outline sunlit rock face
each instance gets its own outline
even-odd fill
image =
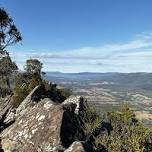
[[[62,119],[64,111],[60,105],[54,105],[53,102],[48,99],[45,99],[36,105],[32,107],[28,107],[28,111],[21,116],[16,120],[14,124],[13,124],[2,133],[2,146],[4,150],[4,151],[11,152],[15,150],[19,152],[23,152],[27,151],[30,152],[34,152],[42,150],[45,152],[49,152],[55,150],[56,146],[60,145],[61,140],[60,139],[60,130],[62,122]]]
[[[71,96],[62,103],[63,107],[66,109],[68,109],[72,111],[76,114],[78,115],[81,109],[82,110],[86,105],[87,107],[87,102],[84,98],[80,96],[75,96],[73,95]]]
[[[48,98],[41,99],[37,102],[32,102],[32,98],[36,91],[37,91],[38,87],[36,87],[27,97],[20,105],[16,110],[15,118],[15,122],[4,130],[1,134],[1,145],[4,152],[60,152],[64,151],[70,147],[73,143],[72,149],[75,148],[73,152],[77,149],[84,149],[77,143],[72,142],[85,140],[83,129],[79,120],[79,112],[80,106],[83,101],[80,97],[71,97],[63,103],[55,102]]]
[[[35,87],[25,99],[24,99],[16,110],[16,117],[17,117],[23,114],[24,112],[25,114],[28,109],[28,107],[29,107],[34,104],[35,104],[32,99],[35,94],[37,91],[38,90],[40,89],[40,86],[36,86],[38,87]]]

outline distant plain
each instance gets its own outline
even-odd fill
[[[44,78],[57,84],[72,90],[73,94],[77,95],[81,95],[83,96],[88,100],[89,104],[92,104],[100,110],[100,112],[104,113],[108,111],[112,111],[117,110],[120,105],[125,102],[129,104],[131,108],[135,111],[137,117],[140,121],[144,122],[145,125],[151,126],[152,124],[152,73],[69,73],[51,72],[47,72]]]

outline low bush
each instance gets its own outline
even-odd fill
[[[13,92],[14,93],[13,98],[13,106],[17,108],[20,104],[26,97],[34,88],[42,83],[41,77],[40,76],[35,74],[33,75],[32,75],[28,73],[21,73],[17,75],[15,85]]]
[[[16,107],[18,107],[20,104],[26,97],[35,87],[39,85],[42,86],[42,89],[40,93],[34,98],[37,100],[39,100],[39,98],[49,98],[55,102],[59,102],[60,103],[64,101],[66,99],[71,95],[71,92],[69,90],[65,89],[58,89],[56,84],[53,84],[41,79],[41,76],[37,74],[21,73],[23,74],[19,74],[16,78],[15,87],[13,93],[14,93],[13,100],[13,105]]]
[[[96,110],[96,109],[91,106],[86,105],[83,112],[80,111],[80,117],[82,121],[82,123],[84,127],[84,131],[87,139],[88,136],[93,135],[95,139],[94,143],[94,151],[99,152],[103,150],[109,152],[151,152],[152,150],[152,131],[148,128],[144,127],[136,118],[134,112],[129,108],[128,104],[123,104],[120,108],[120,110],[115,112],[111,112],[107,113],[103,118]]]
[[[95,133],[95,131],[101,128],[102,123],[103,119],[100,114],[99,114],[95,108],[95,107],[87,105],[85,105],[85,107],[81,113],[80,111],[80,118],[83,124],[84,131],[86,136],[89,136]]]

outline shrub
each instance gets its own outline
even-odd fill
[[[94,107],[86,105],[84,107],[82,111],[80,108],[80,119],[82,122],[84,129],[84,131],[87,138],[88,136],[93,135],[95,139],[94,146],[94,151],[99,152],[97,151],[102,151],[104,147],[104,151],[113,152],[148,152],[152,151],[152,131],[148,128],[144,127],[136,118],[134,112],[130,109],[128,104],[125,104],[121,105],[120,110],[115,112],[109,112],[103,119],[100,114]]]
[[[93,106],[86,105],[85,109],[80,113],[80,118],[83,124],[84,131],[86,136],[88,136],[92,134],[94,134],[94,132],[100,128],[102,123],[102,118],[101,116],[96,110]]]
[[[36,74],[35,73],[29,81],[28,90],[30,91],[34,89],[34,88],[42,83],[42,79],[41,79],[40,75]]]
[[[14,107],[18,107],[20,104],[26,97],[34,88],[42,83],[41,77],[39,75],[35,74],[32,75],[28,73],[21,73],[23,74],[18,74],[18,76],[16,78],[15,87],[13,93],[14,93],[13,98],[13,105]]]
[[[0,97],[5,98],[3,97],[7,97],[5,96],[11,94],[11,92],[12,92],[9,88],[5,87],[0,87]]]
[[[108,119],[110,120],[112,127],[110,134],[105,133],[103,134],[99,134],[96,140],[96,146],[101,145],[105,146],[106,147],[108,151],[116,152],[120,151],[127,152],[145,152],[148,146],[144,143],[146,142],[147,143],[146,139],[147,139],[150,133],[150,129],[149,129],[145,127],[137,121],[133,112],[133,111],[130,110],[128,105],[126,104],[124,104],[120,109],[120,110],[121,111],[108,113]],[[152,141],[151,143],[148,145],[152,144]]]
[[[47,95],[45,95],[55,102],[57,102],[61,103],[70,96],[70,92],[69,94],[65,91],[63,90],[65,89],[59,89],[56,84],[48,82],[50,83],[47,83],[46,81],[43,81],[43,84],[45,84],[45,87]]]
[[[71,95],[72,95],[72,90],[64,88],[60,89],[59,89],[61,94],[67,98]]]

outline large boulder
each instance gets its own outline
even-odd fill
[[[83,97],[79,96],[75,96],[73,95],[71,96],[62,103],[62,104],[65,109],[68,109],[72,111],[76,114],[79,114],[80,109],[81,109],[86,105],[86,101]]]
[[[63,96],[57,94],[57,92],[51,92],[51,90],[47,90],[42,86],[36,86],[31,92],[21,103],[17,109],[13,107],[11,99],[14,98],[9,97],[7,101],[3,106],[2,111],[0,114],[0,128],[2,125],[0,140],[1,138],[0,145],[0,152],[44,152],[64,152],[67,148],[67,152],[71,149],[75,152],[80,149],[80,152],[84,150],[82,142],[74,142],[77,141],[85,141],[86,139],[82,123],[80,117],[81,112],[82,112],[87,104],[86,100],[80,96],[72,96],[65,100]],[[55,95],[51,95],[55,93]]]
[[[36,104],[33,102],[33,98],[35,98],[35,95],[36,97],[38,91],[41,89],[41,86],[36,86],[25,99],[24,99],[16,110],[16,117],[20,116],[21,115],[26,112],[28,107],[31,107],[29,106]]]
[[[32,107],[27,107],[27,111],[19,117],[18,118],[13,124],[2,132],[1,136],[2,140],[1,142],[3,150],[9,152],[14,152],[12,151],[21,152],[35,152],[40,151],[47,152],[54,151],[56,147],[60,145],[61,141],[60,135],[60,131],[62,123],[62,119],[64,111],[61,105],[55,105],[52,101],[48,99],[44,99],[44,100],[40,102]]]
[[[57,92],[50,90],[49,90],[43,85],[38,85],[40,86],[36,86],[25,99],[24,99],[16,110],[16,117],[17,117],[25,113],[26,113],[27,109],[27,107],[32,106],[36,104],[45,98],[48,98],[57,103],[60,103],[64,101],[65,99],[65,97],[58,92],[56,91]]]
[[[18,116],[22,114],[22,113],[27,111],[27,107],[35,103],[33,102],[35,98],[35,97],[39,97],[40,95],[39,91],[40,93],[41,91],[41,94],[46,91],[40,86],[38,86],[34,88],[31,92],[23,101],[19,106],[17,109],[14,106],[14,100],[12,95],[7,96],[4,100],[3,104],[1,104],[0,111],[0,132],[2,131],[13,123],[14,123],[14,122]]]
[[[20,115],[17,117],[15,122],[9,127],[4,130],[1,134],[1,140],[2,138],[1,144],[4,151],[5,152],[39,152],[53,152],[62,151],[69,147],[74,141],[79,140],[83,140],[84,138],[83,130],[82,129],[77,116],[75,113],[67,109],[64,109],[62,104],[58,104],[52,101],[48,98],[46,98],[35,104],[26,106],[26,110],[20,111]]]

